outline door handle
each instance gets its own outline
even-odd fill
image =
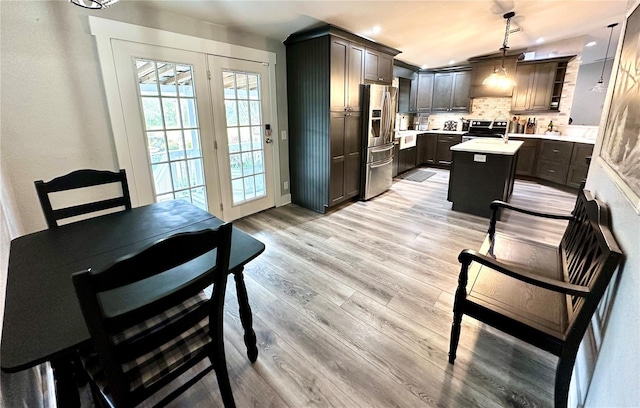
[[[273,142],[272,138],[268,137],[267,137],[265,141],[265,143],[268,143],[269,144]]]

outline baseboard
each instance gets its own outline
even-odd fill
[[[276,207],[278,207],[286,205],[291,203],[291,194],[286,194],[276,198]]]

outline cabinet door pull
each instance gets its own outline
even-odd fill
[[[554,154],[555,153],[558,153],[560,151],[557,149],[553,149]]]
[[[551,173],[555,173],[555,170],[547,170]]]

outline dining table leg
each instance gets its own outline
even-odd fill
[[[239,305],[239,313],[242,326],[244,330],[244,341],[247,348],[247,356],[252,363],[256,361],[258,356],[257,339],[252,326],[252,312],[249,304],[248,297],[243,275],[244,268],[240,267],[233,271],[236,287],[236,292]]]
[[[51,361],[55,382],[57,407],[80,408],[80,400],[77,383],[74,374],[75,368],[73,363],[68,356],[62,356]]]

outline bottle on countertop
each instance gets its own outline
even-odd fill
[[[554,131],[553,130],[553,123],[554,122],[550,121],[547,127],[547,131],[550,132]]]

